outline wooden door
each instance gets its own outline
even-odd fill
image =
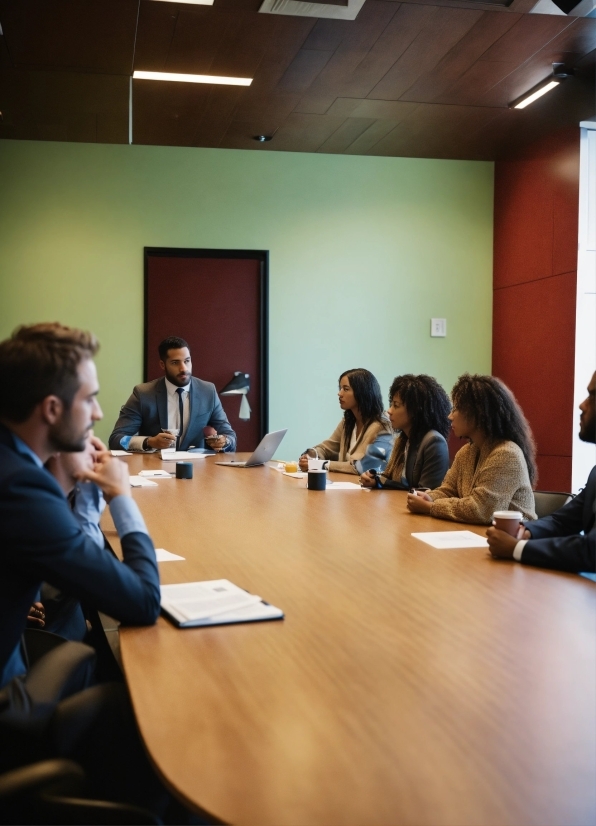
[[[240,396],[220,397],[231,425],[238,435],[238,451],[252,451],[268,429],[267,342],[268,252],[262,251],[209,250],[145,248],[145,381],[162,376],[157,348],[160,341],[169,336],[179,336],[188,342],[192,358],[194,376],[214,383],[218,392],[231,380],[235,371],[249,372],[251,386],[247,396],[251,409],[250,420],[239,420]]]

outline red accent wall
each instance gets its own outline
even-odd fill
[[[533,144],[516,159],[496,162],[495,168],[493,351],[493,374],[502,379],[515,393],[532,427],[538,448],[538,489],[568,491],[571,487],[571,466],[577,262],[578,231],[580,127],[562,130]]]

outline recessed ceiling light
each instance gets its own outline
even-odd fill
[[[144,71],[134,71],[133,76],[134,79],[142,79],[175,82],[180,82],[210,84],[225,85],[250,86],[252,82],[253,78],[239,78],[220,76],[201,75]]]
[[[255,135],[253,139],[256,141],[261,142],[266,142],[271,141],[273,136],[271,135],[266,135],[260,134],[262,135]]]

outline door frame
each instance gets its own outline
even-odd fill
[[[144,247],[144,322],[143,345],[143,370],[144,382],[148,379],[148,281],[149,259],[157,257],[184,258],[246,259],[259,261],[260,265],[260,365],[260,431],[262,439],[269,429],[269,378],[268,371],[269,361],[268,357],[269,329],[269,250],[261,250],[211,249],[193,248]]]

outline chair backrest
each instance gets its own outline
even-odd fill
[[[543,491],[534,491],[535,505],[536,512],[539,519],[549,515],[563,506],[572,498],[572,494],[563,492]]]

